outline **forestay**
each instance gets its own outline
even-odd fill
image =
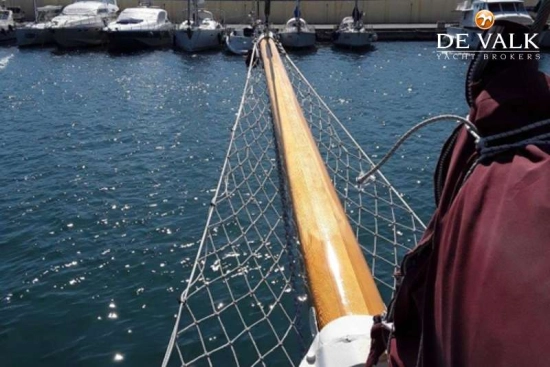
[[[216,191],[209,210],[207,223],[186,288],[181,296],[175,327],[162,366],[212,366],[299,365],[316,331],[313,314],[310,310],[307,287],[283,169],[274,136],[272,117],[263,66],[255,48],[248,72],[245,88]],[[359,188],[356,184],[356,178],[371,168],[373,163],[312,87],[289,57],[285,54],[284,61],[287,72],[323,159],[384,300],[388,301],[395,287],[393,274],[402,256],[417,243],[425,226],[380,171],[372,176]]]

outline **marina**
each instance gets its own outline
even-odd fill
[[[159,33],[159,37],[150,35],[138,43],[143,47],[161,47],[172,46],[188,52],[194,52],[219,48],[225,45],[229,52],[242,55],[251,49],[251,39],[246,39],[254,36],[256,19],[260,20],[256,13],[261,14],[260,2],[251,1],[243,4],[243,13],[239,15],[233,13],[228,15],[219,2],[210,1],[216,14],[203,9],[204,2],[199,3],[195,0],[188,0],[188,4],[172,14],[166,10],[166,19],[175,20],[176,24],[173,30],[175,36],[170,37],[170,33]],[[295,8],[288,13],[295,13],[297,8],[301,14],[306,14],[308,31],[301,37],[310,37],[306,43],[310,48],[315,34],[315,43],[332,42],[339,43],[338,38],[341,29],[354,26],[353,14],[360,15],[365,31],[365,37],[382,41],[436,41],[439,34],[448,33],[452,38],[455,33],[472,26],[471,13],[465,24],[462,15],[467,9],[464,4],[459,4],[455,11],[430,23],[423,22],[397,23],[388,22],[380,23],[367,23],[372,18],[369,9],[373,6],[360,1],[350,1],[344,2],[344,6],[349,7],[349,23],[315,23],[310,20],[318,18],[318,13],[304,13],[301,9],[311,7],[311,3],[303,1],[295,3]],[[78,26],[87,40],[66,41],[62,33],[73,32],[69,30],[59,29],[60,25],[54,24],[46,19],[41,19],[34,24],[5,26],[0,37],[3,44],[17,44],[14,30],[20,27],[19,46],[50,45],[54,33],[58,33],[58,44],[62,47],[80,47],[105,44],[109,39],[125,37],[129,32],[113,32],[109,25],[113,17],[97,20],[94,24],[89,15],[79,20],[71,19],[72,22],[83,23]],[[291,19],[282,23],[273,22],[269,28],[278,33],[287,47],[300,49],[300,42],[296,48],[288,43],[287,39],[294,36],[288,33],[297,23]],[[529,24],[531,20],[523,5],[523,1],[513,1],[511,6],[516,3],[522,7],[522,14],[501,13],[497,11],[497,18],[507,17],[512,20],[522,15],[526,20],[522,23]],[[200,15],[202,24],[195,25],[200,32],[187,31],[187,23],[192,24],[192,17]],[[542,35],[541,46],[545,48],[550,44],[547,32]],[[45,39],[36,41],[30,32],[39,33]],[[41,7],[43,12],[33,11],[36,15],[49,17],[43,11],[48,8]],[[346,15],[346,8],[342,7],[337,14]],[[124,28],[138,28],[144,25],[128,25]],[[162,24],[160,28],[166,28],[170,32],[168,24]],[[239,19],[244,23],[233,23],[234,19]],[[495,5],[490,6],[498,6],[499,1],[492,1]],[[478,5],[474,0],[473,6],[477,9]],[[67,19],[59,18],[65,24]],[[110,49],[118,49],[117,44]],[[210,42],[209,44],[199,45],[204,42]],[[168,37],[173,40],[168,44]],[[62,28],[68,28],[66,23]],[[36,29],[31,32],[30,27]],[[149,1],[148,6],[153,6]],[[161,4],[166,8],[166,3]],[[306,19],[301,19],[302,24]],[[482,0],[480,4],[486,3]]]
[[[479,173],[532,159],[523,149],[535,155],[545,147],[547,134],[501,145],[493,143],[511,134],[483,135],[474,123],[485,118],[475,87],[483,86],[480,102],[501,97],[483,77],[482,51],[498,55],[498,48],[473,52],[475,59],[441,58],[437,35],[477,31],[465,25],[430,14],[423,23],[414,15],[416,0],[411,2],[411,14],[417,22],[372,23],[375,5],[355,0],[333,12],[335,22],[320,22],[306,10],[312,6],[325,6],[325,1],[256,2],[244,12],[236,3],[241,19],[232,22],[216,1],[188,0],[179,3],[178,16],[164,3],[121,4],[116,0],[101,0],[34,6],[35,21],[6,27],[6,45],[0,48],[0,111],[1,211],[0,316],[0,353],[5,367],[56,366],[295,366],[306,367],[363,366],[374,350],[376,326],[393,329],[393,298],[404,277],[400,269],[414,269],[414,249],[432,229],[427,225],[448,198],[451,183],[459,197],[461,187],[445,166],[455,164],[455,147],[462,144],[480,155],[467,172],[479,180]],[[535,18],[512,1],[519,24],[541,31],[550,12],[550,0]],[[518,130],[521,136],[544,129],[544,98],[532,100],[528,114],[535,124]],[[536,74],[511,92],[549,87]],[[463,6],[463,19],[493,1],[474,1],[471,8]],[[541,71],[550,73],[550,55],[538,50]],[[515,160],[485,161],[510,150]],[[470,195],[489,195],[496,190],[470,188]],[[475,213],[483,212],[482,205],[457,208]],[[11,21],[13,10],[0,10]],[[23,3],[19,14],[30,13]],[[525,63],[524,73],[535,70]],[[418,357],[433,352],[418,350]]]
[[[4,169],[2,199],[4,238],[2,272],[0,303],[0,349],[6,366],[64,365],[69,362],[84,367],[103,365],[160,366],[173,322],[177,296],[189,271],[221,164],[246,74],[244,60],[221,52],[200,54],[194,57],[164,49],[125,57],[92,51],[58,53],[36,49],[1,48],[0,69],[4,107],[1,111],[2,127],[0,150]],[[375,51],[364,54],[349,53],[321,45],[315,52],[295,56],[295,61],[369,154],[377,158],[393,143],[393,136],[423,117],[445,112],[461,113],[467,106],[454,97],[462,92],[462,77],[468,63],[461,61],[441,62],[432,54],[432,42],[380,43]],[[452,127],[442,126],[424,133],[421,139],[404,147],[403,157],[389,163],[385,171],[399,191],[405,193],[407,199],[425,221],[433,209],[431,175],[441,142]],[[36,330],[56,330],[45,344]],[[437,94],[434,104],[426,105],[426,97]],[[118,353],[125,358],[118,363],[114,359]],[[22,351],[32,347],[33,354]],[[327,72],[326,63],[333,65]]]

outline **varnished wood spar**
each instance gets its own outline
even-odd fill
[[[270,39],[263,39],[260,44],[260,48],[268,85],[277,139],[285,166],[293,208],[306,269],[309,287],[320,328],[340,317],[347,315],[373,315],[381,313],[385,307],[340,201],[326,169],[292,87],[274,42]]]

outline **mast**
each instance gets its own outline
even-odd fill
[[[352,12],[352,16],[354,21],[354,24],[357,24],[361,19],[362,15],[358,8],[358,0],[355,0],[355,4],[354,8]]]
[[[191,22],[191,0],[188,0],[187,3],[187,15],[188,27],[192,26],[191,25],[190,20]]]
[[[37,4],[36,0],[33,0],[34,11],[35,17],[35,22],[39,21],[38,20],[38,17]]]
[[[298,21],[301,16],[300,5],[300,0],[296,0],[296,5],[294,13],[294,15],[297,21]]]

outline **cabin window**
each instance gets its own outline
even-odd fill
[[[98,14],[103,14],[108,12],[108,10],[104,8],[101,8],[97,10]]]
[[[526,11],[523,3],[516,3],[515,5],[518,12],[524,12]]]
[[[501,9],[500,4],[496,3],[490,3],[489,6],[489,10],[494,13],[501,12]]]
[[[504,12],[516,12],[516,7],[515,9],[514,3],[502,3],[501,5],[503,13]]]
[[[7,20],[9,16],[9,12],[5,11],[1,12],[0,13],[0,20]]]
[[[158,23],[160,23],[165,22],[166,18],[166,13],[162,12],[160,12],[158,16]]]

